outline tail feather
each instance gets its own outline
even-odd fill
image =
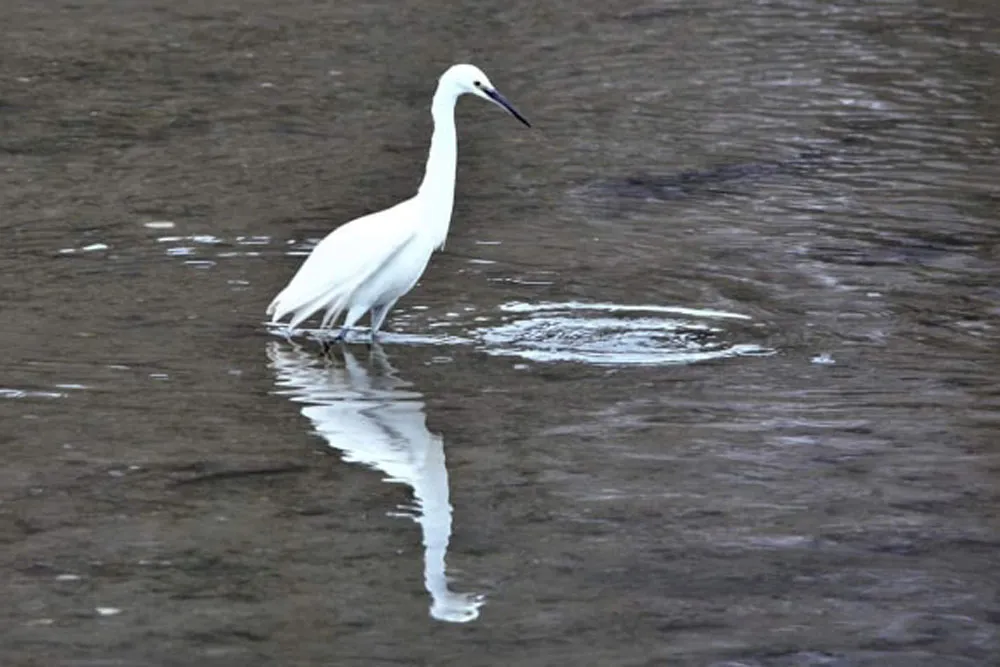
[[[334,285],[319,293],[315,293],[315,284],[310,286],[302,278],[302,268],[289,285],[278,294],[268,306],[266,313],[271,316],[271,323],[277,323],[291,313],[292,317],[287,327],[294,330],[303,322],[319,311],[325,309],[325,313],[319,328],[326,328],[345,310],[351,305],[351,300],[358,288],[376,271],[368,270],[352,277],[347,284]]]
[[[266,310],[266,314],[270,316],[272,323],[277,323],[296,308],[290,307],[286,302],[286,298],[287,288],[277,294],[269,305]]]
[[[327,301],[327,294],[323,293],[305,301],[296,302],[290,302],[287,293],[283,291],[277,295],[267,309],[267,314],[271,315],[271,322],[276,323],[292,314],[292,320],[288,326],[294,329],[298,324],[307,319],[324,305]]]
[[[325,307],[327,312],[322,321],[320,328],[323,328],[342,311],[346,304],[349,294],[342,293],[338,295],[332,291],[325,293],[308,303],[295,310],[292,318],[289,323],[289,328],[294,329],[314,314]]]
[[[340,287],[327,290],[301,303],[287,303],[287,299],[280,293],[268,308],[272,323],[276,323],[289,315],[292,315],[287,328],[294,329],[321,310],[327,310],[319,327],[324,329],[333,321],[347,308],[353,289]]]

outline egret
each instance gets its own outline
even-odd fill
[[[496,104],[530,128],[529,123],[505,97],[500,94],[481,70],[469,63],[451,66],[440,78],[430,107],[434,126],[424,178],[414,196],[390,208],[363,216],[338,227],[318,243],[285,288],[279,292],[267,308],[273,325],[290,315],[287,327],[290,332],[317,312],[325,309],[319,329],[329,329],[341,314],[346,313],[336,340],[343,340],[346,333],[367,313],[371,314],[371,336],[373,340],[398,299],[411,290],[423,273],[433,252],[444,247],[453,209],[457,159],[457,144],[454,111],[458,98],[464,94],[472,94]]]

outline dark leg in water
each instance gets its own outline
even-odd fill
[[[324,337],[321,342],[321,345],[324,355],[329,355],[329,353],[332,348],[333,344],[341,344],[345,343],[347,328],[343,326],[336,335],[331,338]]]
[[[375,306],[371,311],[371,342],[374,343],[377,339],[377,334],[389,313],[397,301],[395,300],[386,304]]]

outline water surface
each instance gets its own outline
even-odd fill
[[[226,0],[201,9],[155,0],[25,5],[8,11],[0,51],[0,258],[4,269],[0,375],[0,522],[4,532],[4,665],[501,665],[992,665],[998,652],[997,493],[1000,152],[1000,17],[991,3],[974,1],[788,2],[318,3]],[[264,308],[316,241],[339,223],[412,194],[425,158],[433,80],[452,61],[476,61],[537,126],[531,132],[479,101],[461,101],[458,199],[449,244],[393,315],[381,348],[354,345],[326,361],[305,337],[289,344],[262,325]]]

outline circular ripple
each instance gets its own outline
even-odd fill
[[[774,350],[754,344],[732,342],[733,331],[721,326],[720,321],[738,322],[744,327],[752,322],[748,316],[720,311],[664,306],[574,302],[534,304],[515,302],[502,305],[499,310],[504,314],[501,323],[467,330],[462,322],[452,319],[428,324],[435,334],[380,331],[379,338],[383,344],[428,345],[442,346],[471,344],[490,355],[519,357],[536,362],[571,362],[601,365],[655,365],[682,364],[729,357],[773,354]],[[294,334],[327,341],[338,330],[299,329]],[[347,333],[347,343],[368,342],[368,329],[361,327]],[[267,325],[271,332],[283,336],[291,335],[283,325]],[[457,328],[462,330],[452,333],[447,332]]]
[[[473,335],[487,354],[517,356],[539,362],[573,362],[608,365],[650,365],[679,364],[734,356],[771,354],[772,350],[749,344],[734,344],[726,339],[726,330],[708,320],[749,320],[744,316],[726,312],[655,306],[630,306],[615,304],[588,304],[570,302],[534,304],[515,303],[503,305],[502,310],[518,315],[502,324],[473,330]]]

